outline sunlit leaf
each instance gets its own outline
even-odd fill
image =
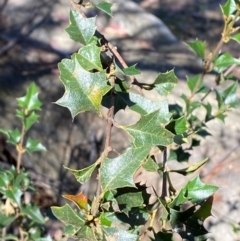
[[[238,65],[240,65],[240,59],[239,59],[232,57],[229,53],[225,53],[221,55],[215,59],[214,64],[215,67],[219,73],[225,70],[229,67],[235,64]]]
[[[46,151],[46,148],[37,140],[30,138],[28,138],[26,142],[26,150],[30,153],[32,153],[38,151]]]
[[[60,77],[65,87],[65,92],[62,98],[57,101],[56,103],[69,109],[73,118],[78,114],[85,111],[96,111],[100,114],[100,107],[103,95],[105,95],[111,88],[107,83],[106,79],[106,75],[105,71],[100,72],[96,73],[91,73],[83,69],[79,62],[79,55],[73,55],[71,60],[67,59],[63,59],[59,65],[60,73],[61,71]]]
[[[227,1],[224,6],[220,5],[220,9],[221,8],[223,14],[228,17],[229,16],[233,14],[237,9],[236,3],[235,0],[227,0]]]
[[[80,15],[77,11],[73,10],[71,10],[70,13],[70,25],[67,29],[66,27],[66,32],[69,34],[70,38],[77,42],[79,42],[83,44],[84,45],[88,44],[91,39],[94,35],[95,34],[96,26],[95,24],[96,18],[85,18]]]
[[[205,42],[199,41],[200,40],[196,40],[193,42],[188,42],[186,43],[197,55],[199,57],[203,60],[205,56]]]
[[[103,1],[104,2],[101,2],[97,4],[93,4],[95,7],[104,12],[110,16],[112,16],[111,8],[113,4]]]
[[[122,69],[123,73],[128,76],[137,75],[142,73],[140,71],[136,69],[136,64],[127,68]]]

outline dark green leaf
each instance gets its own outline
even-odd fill
[[[166,146],[172,144],[173,142],[174,135],[163,127],[161,123],[163,116],[159,115],[159,111],[154,112],[142,117],[136,124],[129,126],[121,126],[122,130],[123,129],[131,135],[134,139],[134,143],[135,147],[148,146],[154,146],[159,145]]]
[[[232,57],[229,53],[225,53],[221,55],[215,59],[214,64],[215,67],[218,72],[220,73],[229,67],[235,64],[238,65],[240,65],[240,59],[239,59]]]
[[[80,64],[86,71],[95,70],[101,71],[103,70],[100,58],[101,48],[96,46],[95,44],[89,44],[85,46],[81,47],[77,55],[77,58]]]
[[[93,4],[94,6],[104,12],[110,16],[112,16],[112,14],[111,10],[112,4],[104,1],[102,2],[101,2],[97,4]]]
[[[192,92],[193,92],[200,78],[200,74],[196,75],[192,77],[188,78],[187,76],[187,84],[189,88],[191,91]],[[198,87],[197,91],[196,89],[197,92],[203,88],[203,83],[201,83]]]
[[[38,151],[46,151],[46,149],[42,144],[38,142],[39,141],[34,139],[28,138],[26,142],[26,150],[30,153],[32,153]]]
[[[118,157],[113,159],[106,158],[100,168],[100,182],[104,193],[105,192],[114,189],[124,187],[135,187],[135,184],[133,180],[133,176],[136,171],[140,166],[143,161],[147,156],[149,154],[150,148],[146,147],[142,147],[140,148],[129,148],[125,153]]]
[[[78,240],[82,240],[86,241],[84,240],[91,241],[97,241],[99,240],[97,236],[96,235],[96,231],[94,227],[92,227],[84,225],[78,232],[77,235]]]
[[[196,40],[193,42],[188,42],[186,43],[197,55],[199,57],[203,60],[205,57],[205,42],[199,41],[200,40]]]
[[[78,182],[80,182],[82,184],[86,183],[90,178],[98,163],[96,161],[95,163],[83,169],[79,170],[70,169],[70,168],[64,166],[65,169],[66,167],[66,169],[71,171],[74,175]]]
[[[108,219],[109,213],[101,213],[100,217],[99,218],[101,225],[105,226],[110,227],[112,223],[112,219],[111,221],[109,218]]]
[[[233,14],[237,9],[237,7],[235,1],[236,0],[227,0],[227,1],[224,6],[220,5],[220,6],[223,14],[228,17],[229,16]]]
[[[33,82],[27,89],[27,94],[25,96],[18,98],[17,97],[18,105],[21,107],[27,110],[28,112],[34,110],[38,110],[42,109],[40,108],[42,104],[39,100],[38,97],[38,93],[36,85]]]
[[[21,197],[23,193],[19,188],[11,188],[13,189],[9,189],[4,192],[5,196],[4,194],[5,197],[10,199],[17,203],[19,206],[21,203]]]
[[[21,208],[21,212],[29,216],[29,218],[33,220],[33,221],[41,224],[45,224],[45,220],[46,221],[42,215],[38,207],[34,206],[30,205],[32,204],[27,204],[26,206],[22,206]]]
[[[158,234],[154,234],[154,237],[156,238],[150,240],[154,241],[175,241],[173,237],[173,233],[161,232],[156,233]]]
[[[26,130],[26,131],[30,129],[33,124],[36,123],[39,117],[39,115],[34,112],[31,112],[31,114],[23,119],[23,123]]]
[[[171,70],[171,71],[164,73],[160,73],[157,77],[154,83],[155,88],[159,94],[165,96],[169,94],[178,82],[178,80],[176,76],[175,75],[174,70]]]
[[[131,76],[141,74],[141,72],[140,71],[136,69],[136,64],[127,68],[122,69],[123,73],[128,76]]]
[[[82,227],[84,225],[85,221],[67,204],[66,204],[62,207],[51,207],[51,209],[54,215],[55,216],[64,223],[68,225],[70,225],[74,228],[78,229]]]
[[[65,87],[65,93],[62,98],[57,101],[56,103],[69,109],[73,118],[78,114],[85,111],[96,111],[100,114],[100,107],[102,98],[111,88],[107,83],[106,79],[106,75],[105,71],[100,72],[96,73],[91,73],[83,69],[78,60],[79,56],[75,54],[73,55],[71,60],[67,59],[63,59],[59,65],[60,73],[61,71],[60,77]]]
[[[186,116],[183,116],[175,120],[174,121],[174,129],[176,134],[179,135],[180,135],[187,131],[188,127],[188,125],[187,121]]]
[[[96,27],[95,23],[96,19],[95,17],[93,18],[85,18],[80,15],[77,11],[73,10],[71,10],[70,13],[70,24],[68,28],[66,28],[66,32],[69,34],[70,38],[77,42],[79,42],[83,44],[84,45],[88,44],[95,33]]]
[[[16,218],[16,216],[14,215],[5,215],[1,210],[0,212],[0,227],[8,227]]]
[[[0,133],[2,133],[6,135],[8,139],[7,142],[12,143],[10,144],[16,145],[20,142],[21,138],[21,132],[17,129],[13,130],[9,130],[1,129],[0,127]]]

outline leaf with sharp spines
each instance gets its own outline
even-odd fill
[[[119,126],[127,132],[133,137],[134,141],[133,143],[135,147],[157,146],[158,145],[165,146],[169,145],[173,143],[174,134],[164,128],[161,123],[161,116],[159,115],[159,111],[155,111],[155,112],[149,114],[141,117],[141,118],[137,123],[130,126]]]
[[[103,191],[104,192],[118,188],[125,187],[135,187],[135,182],[134,184],[133,176],[136,171],[141,165],[144,160],[147,156],[149,154],[150,148],[146,147],[142,147],[140,148],[129,148],[125,153],[118,157],[113,159],[105,158],[100,168],[100,181]]]
[[[190,77],[187,77],[187,83],[188,87],[191,91],[192,92],[194,91],[197,84],[200,78],[200,77],[199,73],[198,75],[196,75],[192,77],[188,78]],[[203,80],[198,87],[198,90],[197,88],[196,93],[202,92],[204,89],[204,87]]]
[[[193,42],[188,42],[186,43],[197,55],[199,57],[203,60],[205,56],[205,42],[199,41],[198,39]]]
[[[240,59],[239,59],[232,57],[229,53],[225,53],[221,55],[215,59],[214,64],[214,68],[220,73],[225,70],[229,67],[235,64],[238,65],[240,65]]]
[[[57,101],[56,103],[69,109],[73,118],[78,114],[85,111],[97,111],[100,115],[100,109],[102,98],[111,88],[107,83],[106,79],[106,75],[105,71],[95,73],[91,73],[87,71],[80,65],[79,60],[79,55],[73,55],[71,60],[67,59],[63,59],[59,65],[60,73],[61,71],[60,77],[65,87],[65,92],[62,98]]]
[[[65,206],[59,207],[51,207],[52,212],[54,215],[55,216],[64,223],[68,225],[70,225],[74,228],[78,229],[82,227],[86,221],[81,217],[67,204],[63,205]]]
[[[90,178],[92,174],[92,173],[95,169],[98,164],[96,161],[95,163],[87,167],[80,170],[71,169],[67,167],[63,167],[71,171],[79,183],[80,182],[82,184],[86,183]]]
[[[81,192],[79,194],[75,195],[64,194],[63,197],[69,200],[74,202],[80,209],[87,209],[88,200],[86,196]]]
[[[46,151],[46,148],[37,140],[30,138],[28,138],[26,142],[26,150],[30,153],[32,153],[38,151]]]
[[[228,17],[229,16],[233,14],[237,9],[237,6],[235,0],[227,0],[226,4],[222,6],[221,4],[220,7],[222,11],[223,14]]]
[[[20,133],[19,129],[12,130],[8,130],[0,128],[0,133],[2,133],[6,135],[7,137],[7,142],[13,144],[13,145],[17,145],[20,142],[21,138],[21,131]]]
[[[136,65],[136,64],[129,67],[122,69],[122,71],[125,75],[129,76],[141,74],[141,72],[140,71],[136,69]]]
[[[40,108],[42,104],[40,100],[39,102],[38,95],[38,93],[37,88],[34,82],[27,88],[27,92],[25,96],[18,98],[17,97],[18,105],[19,106],[27,110],[28,112],[34,110],[41,110],[41,108]]]
[[[151,113],[158,110],[162,113],[158,115],[162,117],[161,119],[161,123],[164,124],[168,122],[169,122],[171,115],[169,112],[168,106],[168,102],[167,100],[159,101],[158,102],[150,100],[140,95],[132,93],[121,92],[117,92],[117,96],[119,96],[124,103],[132,110],[137,112],[142,115],[150,114]]]
[[[103,1],[104,2],[101,2],[97,4],[93,4],[93,6],[94,6],[100,10],[104,12],[110,16],[112,17],[112,15],[111,8],[113,4]]]
[[[41,224],[45,224],[45,219],[42,215],[38,207],[30,204],[26,204],[26,205],[21,207],[21,213],[23,213],[29,216],[33,221]]]
[[[165,96],[169,94],[178,82],[178,80],[173,70],[170,71],[165,73],[161,73],[159,74],[154,82],[154,89],[156,89],[159,94]]]
[[[101,48],[96,46],[95,44],[89,44],[85,46],[81,47],[78,53],[80,56],[77,57],[78,60],[80,64],[84,69],[88,71],[96,69],[95,70],[101,71],[103,70],[100,58]]]
[[[70,38],[77,42],[79,42],[84,45],[88,44],[93,36],[94,36],[96,30],[96,26],[95,24],[96,20],[95,16],[94,18],[85,18],[78,13],[77,11],[73,10],[71,10],[70,13],[70,24],[68,28],[66,28],[66,32],[69,34]]]

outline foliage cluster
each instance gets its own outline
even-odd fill
[[[75,195],[64,194],[64,197],[76,205],[74,209],[72,205],[66,204],[61,207],[52,207],[53,214],[66,225],[64,235],[82,240],[94,241],[103,240],[129,241],[144,240],[158,240],[171,241],[178,237],[187,240],[206,240],[208,231],[204,228],[204,222],[211,214],[213,195],[218,188],[212,185],[203,183],[198,175],[191,179],[180,190],[176,190],[171,180],[171,173],[177,173],[185,176],[194,172],[206,163],[206,159],[182,169],[169,169],[166,163],[172,160],[188,162],[190,155],[189,150],[200,144],[199,136],[204,137],[209,135],[206,124],[216,118],[224,121],[227,112],[238,104],[238,100],[236,96],[237,84],[229,69],[233,65],[239,65],[240,61],[229,54],[220,52],[223,44],[233,40],[240,43],[240,34],[234,24],[239,19],[240,5],[238,1],[228,0],[221,8],[224,20],[224,26],[221,39],[214,50],[207,55],[206,44],[198,40],[186,44],[202,59],[203,69],[201,74],[188,78],[187,83],[190,94],[181,96],[185,104],[181,106],[168,104],[167,96],[178,82],[173,69],[165,73],[159,73],[156,78],[151,84],[138,82],[136,77],[140,72],[135,65],[128,67],[116,49],[96,28],[96,18],[87,18],[80,9],[84,7],[95,7],[111,16],[111,4],[104,2],[98,4],[69,1],[75,9],[70,12],[70,25],[66,30],[71,39],[81,44],[79,51],[73,54],[70,59],[63,59],[59,64],[60,78],[65,88],[65,94],[55,103],[69,109],[73,118],[80,113],[87,111],[95,112],[107,122],[105,147],[101,155],[92,165],[80,170],[69,169],[75,177],[77,181],[83,185],[90,179],[94,170],[98,171],[98,184],[94,198],[91,200],[82,193]],[[41,237],[40,229],[35,229],[34,223],[42,224],[43,219],[37,208],[23,202],[23,194],[29,187],[29,182],[26,173],[20,171],[21,157],[25,151],[32,152],[44,149],[42,145],[35,140],[30,139],[25,140],[25,132],[39,119],[35,111],[40,109],[41,105],[37,98],[36,85],[30,85],[26,96],[18,99],[19,108],[16,115],[21,118],[23,125],[22,131],[0,129],[8,137],[8,141],[16,146],[19,154],[17,168],[1,172],[0,176],[2,200],[1,205],[1,214],[4,218],[1,224],[4,234],[8,230],[12,223],[20,219],[22,223],[27,225],[20,226],[18,233],[24,241],[23,235],[34,235],[28,239],[37,240]],[[113,126],[122,130],[129,134],[131,141],[128,149],[122,154],[117,153],[111,146],[111,138]],[[156,173],[162,179],[161,194],[152,186],[152,193],[145,184],[135,183],[135,174],[140,169],[148,172],[150,177],[152,173]],[[136,123],[129,125],[122,125],[114,119],[116,113],[127,108],[138,114],[140,118]],[[216,76],[216,86],[209,90],[204,83],[205,74],[212,71]],[[162,101],[152,101],[144,94],[153,90],[162,97]],[[211,92],[216,94],[217,107],[216,111],[207,100]],[[202,107],[205,111],[203,119],[199,118],[195,112]],[[183,147],[184,142],[189,144],[187,149]],[[221,86],[224,82],[229,82],[226,87]],[[115,158],[109,158],[110,154],[115,154]],[[32,222],[23,221],[30,218]],[[154,202],[149,201],[154,196]]]

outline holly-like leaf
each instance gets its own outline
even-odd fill
[[[205,159],[189,167],[183,169],[175,170],[169,170],[169,172],[175,172],[185,176],[190,174],[194,172],[200,168],[202,166],[208,161],[208,158],[205,158]]]
[[[169,207],[179,206],[180,205],[187,201],[191,201],[194,204],[202,202],[207,199],[215,193],[218,189],[218,187],[208,184],[204,184],[200,179],[198,175],[197,177],[196,177],[188,182],[185,187],[181,189],[179,193],[176,197],[169,205]]]
[[[64,166],[64,168],[65,168],[71,171],[74,175],[78,182],[80,182],[82,184],[86,183],[90,178],[98,163],[96,161],[95,163],[83,169],[79,170],[70,169],[70,168]]]
[[[108,241],[137,241],[138,239],[138,235],[134,234],[132,234],[122,229],[117,228],[113,227],[105,227],[103,226],[102,228],[105,235],[105,240]]]
[[[63,205],[65,206],[59,207],[51,207],[51,209],[54,215],[55,216],[64,223],[68,225],[70,225],[78,230],[83,226],[85,222],[83,218],[78,215],[68,204]]]
[[[118,188],[125,187],[135,187],[135,182],[134,184],[133,176],[136,171],[141,165],[141,164],[147,156],[149,154],[150,148],[146,147],[142,147],[140,148],[129,148],[125,153],[118,157],[113,159],[106,158],[100,168],[100,181],[103,191],[104,192]]]
[[[101,2],[97,4],[93,4],[95,7],[104,12],[110,16],[112,17],[112,13],[111,10],[112,4],[104,1],[102,2]]]
[[[227,88],[228,89],[222,90],[216,90],[216,92],[218,104],[219,109],[224,109],[226,107],[235,107],[238,103],[239,105],[239,101],[237,97],[237,92],[238,84],[239,83],[235,82],[234,83]]]
[[[21,199],[23,192],[18,188],[14,187],[14,188],[9,189],[4,192],[4,195],[5,197],[10,199],[17,203],[19,206],[21,203]]]
[[[174,70],[172,70],[170,71],[165,73],[161,73],[159,74],[154,82],[154,89],[156,89],[159,94],[165,96],[169,94],[178,82],[178,80],[176,76],[175,75]]]
[[[233,14],[237,9],[237,8],[235,0],[227,0],[226,4],[222,6],[221,4],[220,7],[222,11],[223,14],[228,17],[229,16]]]
[[[169,112],[168,106],[168,102],[167,100],[159,101],[158,102],[150,100],[140,95],[132,93],[117,92],[117,94],[126,105],[132,110],[142,115],[150,114],[151,113],[158,110],[161,114],[159,112],[159,116],[161,116],[161,123],[164,124],[168,122],[169,122],[171,115]]]
[[[35,222],[42,224],[45,224],[45,219],[42,215],[38,207],[34,206],[30,204],[28,204],[26,205],[21,207],[21,212],[29,216],[29,218]]]
[[[24,126],[26,131],[30,129],[34,123],[36,123],[39,117],[40,116],[33,111],[29,114],[31,115],[26,116],[24,113],[24,110],[16,110],[16,112],[17,114],[15,115],[22,119],[23,123]]]
[[[0,128],[0,133],[2,133],[6,135],[8,139],[7,138],[7,142],[13,144],[13,145],[17,145],[20,142],[21,138],[21,132],[17,129],[13,130],[9,130],[3,129]]]
[[[95,44],[89,44],[85,46],[84,46],[79,50],[77,59],[78,59],[80,64],[86,71],[95,70],[101,71],[103,70],[100,58],[101,48],[96,46]]]
[[[95,227],[92,227],[84,225],[77,234],[78,241],[79,240],[95,241],[98,241],[99,240],[96,235],[96,231]]]
[[[133,65],[127,68],[122,69],[122,71],[125,75],[130,76],[141,74],[141,72],[140,71],[136,69],[136,65],[137,64]]]
[[[240,59],[239,59],[232,57],[229,53],[225,53],[221,55],[215,59],[214,64],[215,67],[218,72],[220,73],[232,65],[237,64],[235,65],[240,65]]]
[[[102,98],[111,88],[107,83],[106,79],[106,75],[105,71],[100,72],[96,73],[91,73],[87,71],[80,65],[79,60],[79,55],[73,55],[71,60],[67,59],[63,59],[59,65],[60,73],[61,71],[60,77],[65,87],[65,92],[62,98],[57,101],[56,103],[69,109],[73,118],[78,114],[85,111],[96,111],[100,114],[100,107]]]
[[[134,143],[133,141],[135,147],[148,146],[155,146],[160,145],[165,146],[169,145],[173,143],[174,134],[164,128],[161,124],[160,119],[163,118],[159,115],[159,111],[154,112],[142,117],[136,124],[129,126],[121,126],[121,128],[125,130],[127,132],[133,137],[134,141]]]
[[[188,78],[190,77],[187,77],[187,84],[189,88],[191,91],[192,92],[194,91],[197,84],[200,78],[200,77],[199,73],[198,75],[196,75],[192,77]],[[201,82],[197,90],[196,89],[196,93],[203,92],[205,91],[205,86],[204,88],[203,82]]]
[[[167,125],[167,129],[174,133],[178,135],[182,135],[183,133],[187,131],[188,127],[188,124],[186,116],[183,116],[177,119],[174,119]]]
[[[199,57],[203,60],[205,56],[205,42],[200,41],[196,39],[194,42],[188,42],[186,43],[197,55]]]
[[[19,106],[27,110],[28,112],[34,110],[38,110],[42,109],[40,108],[42,104],[39,100],[38,97],[38,93],[36,85],[33,83],[27,88],[27,92],[25,96],[18,98],[17,97],[18,105]]]
[[[81,192],[79,194],[75,195],[71,195],[67,194],[63,195],[63,197],[69,200],[74,202],[80,209],[85,209],[87,208],[88,200],[86,196]]]
[[[88,44],[93,36],[94,36],[96,30],[96,26],[95,24],[96,18],[85,18],[80,15],[77,11],[73,10],[71,10],[70,13],[70,24],[68,28],[66,28],[66,32],[69,34],[70,38],[77,42],[79,42],[84,45]]]
[[[30,138],[28,138],[26,142],[26,150],[30,153],[32,153],[38,151],[46,151],[46,148],[37,140]]]

